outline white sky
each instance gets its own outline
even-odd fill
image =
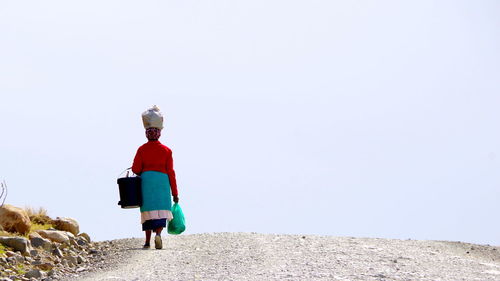
[[[0,1],[0,179],[6,179],[10,192],[7,202],[19,206],[45,207],[51,216],[69,216],[78,219],[82,229],[98,240],[141,236],[138,210],[120,210],[116,180],[120,171],[130,166],[137,148],[145,141],[140,114],[151,105],[158,104],[167,118],[161,141],[173,149],[181,202],[187,218],[188,233],[234,231],[276,233],[297,233],[413,239],[453,240],[500,245],[500,162],[500,134],[498,128],[500,97],[500,1],[323,1],[315,0],[187,1]]]

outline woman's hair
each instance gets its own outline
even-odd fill
[[[151,141],[155,141],[159,139],[161,135],[161,129],[150,127],[152,128],[147,128],[145,133],[148,140]]]

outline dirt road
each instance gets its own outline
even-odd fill
[[[121,258],[109,263],[103,269],[69,280],[117,280],[260,280],[434,280],[500,280],[500,248],[452,242],[402,240],[290,235],[279,235],[236,233],[219,233],[173,236],[164,237],[164,250],[140,250],[143,241],[138,239],[114,240],[114,250]]]

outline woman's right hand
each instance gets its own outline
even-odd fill
[[[178,196],[173,196],[173,199],[174,203],[178,203],[179,201],[179,200]]]

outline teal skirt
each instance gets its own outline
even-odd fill
[[[158,210],[167,210],[171,211],[172,206],[171,195],[171,190],[169,178],[167,174],[161,172],[153,171],[146,171],[141,174],[142,182],[142,193],[143,203],[140,209],[141,212],[144,212]]]

